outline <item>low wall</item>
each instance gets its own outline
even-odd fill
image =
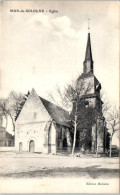
[[[15,147],[0,147],[0,151],[15,151]]]

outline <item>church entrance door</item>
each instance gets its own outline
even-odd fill
[[[34,152],[35,150],[35,143],[32,139],[29,144],[29,152]]]

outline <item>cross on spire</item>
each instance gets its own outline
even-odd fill
[[[88,17],[88,31],[90,34],[90,19]]]
[[[91,46],[90,31],[90,27],[89,18],[88,21],[88,31],[89,29],[88,36],[87,44],[86,48],[85,59],[83,64],[84,66],[83,65],[83,70],[85,74],[89,72],[92,72],[93,74],[93,66],[92,51]]]

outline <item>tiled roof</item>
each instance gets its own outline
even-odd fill
[[[70,119],[69,112],[68,112],[60,107],[48,101],[41,97],[40,98],[41,100],[46,109],[54,121],[58,124],[59,124],[70,127],[70,121],[69,123]]]

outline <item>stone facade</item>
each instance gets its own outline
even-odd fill
[[[63,120],[63,125],[62,122],[62,118],[67,112],[44,99],[39,97],[36,93],[34,89],[33,89],[27,99],[16,121],[15,130],[15,146],[16,150],[20,151],[50,153],[55,153],[59,151],[58,138],[61,131],[61,129],[65,131],[65,136],[67,140],[67,131],[69,131],[69,127],[65,125]],[[63,144],[63,137],[61,137],[59,141],[61,144],[61,148]],[[53,119],[55,114],[55,117],[61,118],[60,124],[58,123],[57,118]],[[56,116],[56,111],[58,111],[58,116]],[[61,114],[62,116],[59,115]]]

